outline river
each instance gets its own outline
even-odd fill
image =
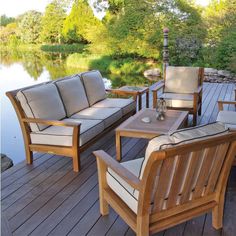
[[[23,139],[19,123],[14,109],[10,101],[5,95],[6,91],[14,90],[23,87],[40,83],[51,80],[54,80],[67,75],[70,75],[84,71],[84,70],[77,68],[68,68],[65,63],[65,59],[68,54],[49,53],[45,53],[38,51],[26,51],[22,52],[16,51],[5,51],[1,52],[0,65],[0,85],[1,117],[1,153],[5,154],[11,158],[15,164],[25,159],[25,156]],[[103,76],[108,79],[109,84],[114,88],[124,85],[131,85],[135,86],[140,85],[150,85],[150,82],[142,76],[120,76],[102,73]],[[95,67],[90,69],[96,69]]]

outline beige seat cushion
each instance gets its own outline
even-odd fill
[[[106,98],[106,94],[105,87],[102,76],[99,71],[90,71],[81,74],[82,80],[84,84],[85,89],[90,106],[91,106],[97,102],[102,100]]]
[[[197,90],[199,82],[199,67],[180,67],[168,66],[166,70],[165,87],[164,92],[177,93],[192,93]]]
[[[23,90],[21,90],[17,93],[17,97],[20,102],[23,109],[27,117],[34,118],[46,119],[51,120],[60,120],[66,117],[66,113],[61,99],[58,91],[55,85],[51,83],[49,83]],[[31,130],[34,131],[39,131],[44,129],[48,127],[47,125],[39,124],[30,124]]]
[[[72,146],[72,141],[73,129],[72,127],[54,126],[50,126],[42,131],[32,132],[30,133],[31,140],[33,144],[42,144],[53,145],[68,146]],[[102,132],[104,129],[104,125],[102,121],[101,120],[97,120],[69,119],[64,119],[63,121],[75,122],[76,123],[81,123],[80,130],[80,136],[79,143],[80,141],[80,146],[86,143],[98,134]]]
[[[77,76],[71,78],[57,81],[55,83],[58,88],[59,91],[66,110],[67,117],[69,117],[73,114],[82,110],[88,107],[89,107],[89,105],[83,84],[80,79],[79,75],[75,75]]]
[[[125,181],[118,175],[112,170],[109,167],[106,176],[107,182],[111,189],[129,206],[131,210],[133,210],[136,214],[137,212],[138,198],[139,192],[133,188]],[[144,158],[139,158],[141,159],[136,159],[134,160],[121,163],[124,167],[136,176],[138,177],[139,175]]]
[[[122,112],[120,108],[103,108],[89,107],[91,108],[87,108],[77,113],[70,117],[70,118],[75,119],[96,119],[103,120],[105,129],[117,121],[122,117]]]
[[[130,112],[135,110],[136,108],[136,102],[132,99],[113,98],[112,98],[107,98],[99,102],[94,104],[93,107],[106,108],[121,108],[122,110],[122,114],[123,116]]]
[[[193,108],[193,95],[189,94],[183,94],[167,93],[163,93],[160,97],[160,98],[164,98],[166,102],[167,107],[184,108]]]

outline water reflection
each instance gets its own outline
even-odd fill
[[[1,124],[1,152],[4,153],[13,159],[14,164],[15,164],[25,159],[23,139],[17,117],[13,107],[8,98],[6,97],[5,92],[8,91],[39,83],[78,73],[84,71],[83,69],[73,68],[66,67],[65,61],[67,54],[52,53],[52,54],[35,51],[26,51],[22,52],[16,51],[6,51],[1,53],[0,64],[0,78]],[[107,83],[116,88],[125,85],[149,85],[153,83],[141,76],[121,76],[102,73],[104,77],[111,81]],[[90,69],[96,69],[95,67]]]

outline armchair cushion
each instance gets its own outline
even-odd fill
[[[199,67],[179,67],[169,66],[166,68],[165,85],[164,92],[177,93],[194,93],[197,89],[199,85]]]
[[[193,108],[193,102],[194,96],[192,94],[188,94],[170,93],[163,93],[160,97],[165,99],[167,107],[171,107],[180,108],[178,107],[187,108]]]
[[[72,119],[96,119],[103,120],[104,124],[105,129],[117,121],[122,117],[122,112],[120,108],[105,108],[89,107],[91,108],[87,108],[71,116]]]
[[[72,141],[73,129],[72,127],[54,126],[50,126],[42,131],[30,132],[31,142],[34,144],[59,145],[64,146],[72,146]],[[80,130],[80,136],[79,143],[80,141],[80,146],[84,144],[90,140],[98,134],[104,130],[104,125],[102,121],[103,120],[77,119],[64,119],[64,121],[76,122],[81,123]]]
[[[69,117],[73,114],[88,107],[89,107],[89,105],[84,88],[79,76],[77,75],[78,76],[69,79],[61,80],[55,82],[56,86],[57,86],[64,104],[67,115],[67,117]]]
[[[137,213],[138,199],[139,191],[138,191],[133,188],[124,180],[111,169],[109,167],[106,176],[107,182],[110,187],[135,213]],[[124,167],[138,177],[144,160],[144,158],[140,158],[138,159],[137,159],[121,163]]]
[[[99,71],[91,71],[83,73],[81,75],[84,85],[87,96],[90,106],[91,106],[97,102],[102,100],[106,98],[106,94],[105,87],[102,76]]]
[[[32,118],[37,118],[51,120],[60,120],[66,117],[66,113],[61,99],[58,90],[54,84],[43,84],[43,85],[30,88],[29,89],[21,90],[16,95],[21,104],[22,107],[27,117]],[[39,124],[30,124],[31,130],[34,131],[40,131],[48,127],[47,125]]]
[[[218,114],[216,121],[226,124],[231,124],[236,125],[236,112],[234,111],[226,111],[222,110],[224,111],[220,111]]]
[[[104,108],[121,108],[122,112],[122,115],[125,115],[130,112],[136,109],[136,102],[132,99],[113,98],[112,98],[107,98],[99,102],[94,104],[93,107]]]

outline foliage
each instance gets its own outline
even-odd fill
[[[7,17],[4,13],[4,15],[1,15],[0,20],[0,26],[6,26],[11,23],[15,22],[15,18],[11,17]]]
[[[40,13],[32,11],[13,19],[5,15],[1,16],[0,41],[8,48],[21,48],[20,39],[25,43],[43,43],[40,50],[51,52],[77,52],[81,54],[73,54],[68,57],[67,64],[76,68],[80,67],[86,69],[95,68],[115,74],[127,74],[140,73],[151,66],[147,64],[147,60],[162,61],[163,38],[163,28],[169,27],[169,43],[170,65],[187,65],[211,67],[226,69],[236,72],[236,0],[211,0],[211,4],[207,7],[203,8],[196,5],[194,0],[92,0],[53,0],[47,7],[41,21]],[[106,12],[104,19],[97,19],[90,5],[101,13]],[[66,7],[73,5],[68,15],[66,15]]]
[[[64,22],[63,29],[63,34],[67,42],[82,42],[87,43],[92,41],[93,35],[97,31],[97,27],[99,27],[101,23],[94,15],[92,10],[90,6],[89,5],[87,0],[75,0],[74,2],[70,13],[66,18]]]
[[[235,60],[236,56],[236,0],[221,0],[217,1],[213,0],[212,2],[203,14],[203,18],[205,19],[207,28],[207,36],[205,42],[205,46],[203,50],[204,54],[204,59],[203,64],[208,64],[208,66],[224,69],[232,70],[236,74],[236,64]]]
[[[42,25],[41,38],[42,42],[49,43],[58,43],[60,44],[62,40],[62,29],[64,20],[66,16],[65,10],[64,7],[64,3],[58,0],[53,0],[46,8],[45,13],[42,19]]]
[[[19,24],[20,37],[23,43],[38,43],[41,29],[41,23],[42,15],[40,12],[34,11],[27,11],[29,12],[25,13],[21,20]]]

